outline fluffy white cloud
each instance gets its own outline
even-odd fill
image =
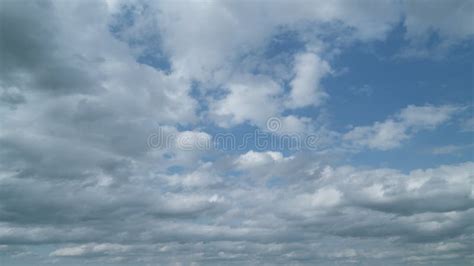
[[[386,212],[403,213],[432,212],[446,212],[458,210],[469,210],[472,206],[474,193],[472,185],[474,181],[474,176],[471,170],[473,163],[463,163],[465,164],[441,166],[435,169],[419,170],[412,171],[408,174],[404,174],[390,169],[382,169],[363,171],[358,171],[350,167],[343,167],[336,169],[326,169],[323,175],[326,182],[334,186],[334,183],[341,185],[335,187],[347,192],[345,197],[350,198],[350,202]],[[443,184],[443,186],[438,186],[438,184]]]
[[[204,187],[209,186],[216,185],[222,182],[222,178],[215,172],[214,165],[210,162],[206,162],[199,166],[194,172],[188,173],[184,175],[177,174],[171,175],[165,175],[161,177],[167,180],[169,184],[173,186],[194,187]]]
[[[301,134],[310,133],[315,131],[314,121],[307,117],[299,117],[292,115],[277,117],[278,121],[278,129],[274,133],[283,134]],[[267,129],[271,130],[272,128],[268,125],[271,121],[270,119],[267,124]]]
[[[310,118],[291,115],[282,115],[284,108],[286,99],[283,90],[280,85],[268,77],[264,76],[251,76],[247,75],[237,77],[232,81],[225,85],[228,89],[225,95],[209,101],[209,117],[221,127],[230,127],[244,123],[248,123],[267,131],[271,131],[278,134],[289,134],[294,133],[303,134],[313,132],[315,129]],[[290,101],[292,106],[296,106],[301,107],[307,105],[300,102],[294,105],[297,101],[309,99],[309,104],[316,104],[323,95],[317,91],[317,88],[312,88],[310,84],[299,84],[303,86],[309,85],[306,87],[295,88],[295,95],[292,91]],[[269,124],[273,122],[277,123],[274,128]]]
[[[461,110],[461,108],[456,106],[447,105],[439,106],[428,105],[422,106],[418,106],[410,105],[405,108],[401,110],[397,116],[401,122],[409,126],[416,128],[432,128],[437,126],[449,120],[454,113]]]
[[[346,36],[345,41],[382,39],[407,14],[406,25],[409,38],[416,39],[419,35],[411,32],[429,33],[431,28],[438,27],[439,22],[432,20],[433,14],[428,10],[413,7],[426,5],[401,2],[390,2],[376,3],[369,1],[355,5],[342,1],[308,3],[304,1],[276,1],[269,5],[265,3],[233,3],[229,2],[187,3],[173,3],[168,0],[144,4],[125,4],[125,10],[134,10],[128,14],[134,22],[130,26],[124,25],[124,30],[132,43],[135,39],[131,36],[146,35],[141,40],[152,40],[150,50],[162,49],[170,61],[172,75],[188,80],[196,80],[204,84],[200,90],[224,88],[223,92],[218,89],[220,95],[228,93],[226,98],[209,99],[211,119],[215,120],[218,125],[227,127],[246,122],[262,125],[262,121],[270,116],[276,116],[283,111],[282,107],[295,108],[321,104],[329,96],[320,85],[321,79],[331,72],[330,63],[321,56],[333,48],[313,36],[325,35],[324,26],[329,24],[344,32]],[[250,77],[254,71],[255,65],[245,63],[252,55],[256,61],[266,61],[261,52],[282,28],[298,32],[308,51],[295,56],[294,79],[282,81],[290,82],[291,92],[287,95],[279,95],[284,91],[270,88],[281,86],[274,84],[262,84],[257,80],[263,77]],[[452,40],[462,40],[470,35],[468,31],[464,31]],[[449,8],[458,9],[461,4],[444,4]],[[117,3],[108,2],[108,6],[117,11]],[[459,15],[463,21],[469,17],[463,13]],[[271,82],[280,78],[265,77]],[[412,23],[410,19],[418,19],[421,23]],[[456,30],[449,27],[442,32],[448,32]],[[418,24],[427,25],[417,29]],[[312,49],[312,47],[323,47],[324,49]],[[154,35],[159,36],[155,43]],[[245,100],[239,95],[245,95]],[[236,76],[235,73],[244,73]]]
[[[181,150],[188,151],[207,151],[211,149],[211,139],[212,139],[210,135],[204,132],[190,131],[184,131],[178,133],[176,137],[176,148]]]
[[[288,25],[292,27],[307,21],[318,24],[340,21],[344,26],[353,29],[355,38],[366,40],[383,38],[384,34],[399,20],[401,6],[395,3],[376,3],[369,1],[363,3],[353,4],[342,1],[319,1],[311,3],[304,1],[275,1],[271,3],[243,3],[221,2],[193,3],[178,3],[164,1],[151,4],[161,16],[157,19],[157,23],[163,35],[163,45],[170,56],[174,68],[182,74],[204,81],[216,78],[222,78],[223,74],[233,69],[239,56],[262,47],[278,29],[278,27]],[[369,16],[369,10],[378,10],[383,12],[373,13]],[[194,42],[189,45],[190,38]]]
[[[323,77],[329,73],[330,73],[331,69],[328,63],[320,58],[314,53],[307,53],[303,54],[300,54],[295,57],[295,70],[294,68],[295,76],[291,83],[291,90],[288,102],[285,104],[290,108],[296,108],[312,105],[319,106],[328,96],[328,95],[321,86],[320,82]]]
[[[281,106],[278,99],[282,91],[279,85],[267,77],[259,76],[243,76],[234,81],[230,82],[226,85],[228,89],[228,94],[221,99],[211,103],[210,110],[210,116],[214,118],[220,126],[226,127],[246,122],[259,126],[264,127],[267,119],[281,112]]]
[[[462,109],[458,107],[446,105],[442,106],[434,106],[430,105],[420,106],[416,106],[410,105],[402,110],[392,118],[389,118],[382,122],[376,122],[371,126],[357,126],[343,136],[343,140],[358,147],[366,147],[372,149],[386,150],[395,148],[400,146],[404,140],[408,139],[415,133],[420,130],[428,130],[436,127],[447,121],[457,112]]]
[[[342,194],[337,189],[331,188],[321,188],[316,192],[312,198],[311,204],[315,206],[333,206],[339,204],[341,200]]]
[[[386,150],[397,147],[401,144],[402,141],[408,138],[407,131],[406,133],[407,128],[402,124],[396,122],[392,120],[386,120],[388,121],[374,123],[372,126],[368,126],[356,127],[349,132],[344,135],[343,138],[344,140],[352,143],[358,146],[374,149]]]
[[[287,160],[292,158],[284,158],[280,152],[271,152],[273,151],[261,152],[250,151],[238,157],[235,163],[237,164],[239,168],[244,169],[250,169],[256,167],[267,166],[270,164],[281,162],[283,160]]]

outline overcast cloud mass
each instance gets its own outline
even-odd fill
[[[316,1],[154,1],[114,0],[98,1],[0,0],[0,265],[12,265],[474,265],[474,120],[473,116],[474,6],[473,0],[431,1]]]

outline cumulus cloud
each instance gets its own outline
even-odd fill
[[[364,147],[372,149],[387,150],[395,148],[400,146],[404,140],[411,138],[417,132],[421,130],[429,130],[434,128],[449,120],[455,113],[461,110],[459,107],[446,105],[442,106],[431,106],[433,105],[418,106],[410,105],[403,109],[396,115],[382,122],[376,122],[371,126],[359,126],[355,127],[350,131],[343,135],[343,140],[357,147]]]
[[[239,167],[243,169],[247,169],[261,166],[265,166],[269,164],[276,163],[286,159],[292,159],[290,158],[284,158],[282,154],[279,152],[271,152],[273,151],[261,152],[250,151],[240,156],[239,157],[236,161],[236,163]]]
[[[261,76],[257,77],[249,76],[251,77],[240,77],[239,81],[228,83],[228,94],[221,99],[211,103],[210,109],[211,117],[214,117],[218,124],[224,127],[249,122],[258,126],[264,126],[268,118],[280,112],[281,106],[278,100],[279,95],[282,91],[279,85],[270,79]]]
[[[168,181],[171,186],[175,186],[187,188],[198,187],[205,187],[218,185],[223,182],[223,178],[217,172],[212,162],[206,162],[199,166],[197,169],[190,173],[185,174],[184,176],[179,174],[167,175],[163,175],[162,178]]]
[[[326,61],[322,60],[316,55],[312,53],[303,54],[297,55],[295,59],[295,76],[291,83],[291,91],[287,105],[288,107],[293,108],[304,107],[310,105],[319,106],[328,96],[328,95],[321,86],[320,82],[323,77],[329,73],[330,73],[331,69],[329,65]]]

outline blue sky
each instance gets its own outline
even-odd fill
[[[474,1],[243,1],[22,1],[2,0],[0,6],[0,265],[412,265],[471,265],[474,227],[473,89],[474,35]],[[235,144],[229,146],[221,141],[226,138]]]

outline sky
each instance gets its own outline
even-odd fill
[[[114,0],[98,1],[0,0],[0,265],[6,265],[451,265],[472,265],[474,261],[474,105],[474,0],[312,1],[202,1]]]

